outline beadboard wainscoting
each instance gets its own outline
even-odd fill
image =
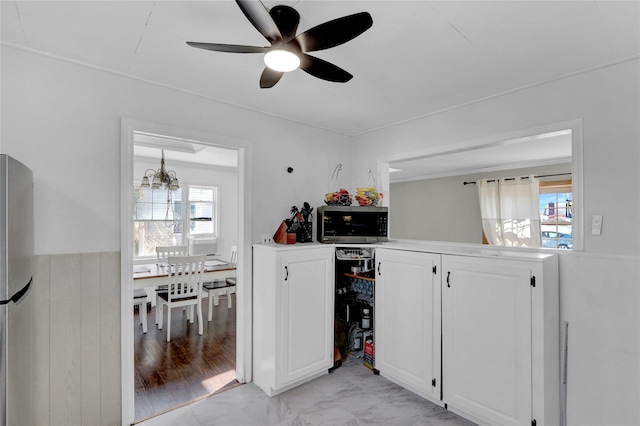
[[[34,337],[33,371],[35,382],[33,401],[35,425],[119,425],[121,418],[120,269],[120,252],[115,252],[73,254],[38,255],[35,259],[34,284],[31,295],[34,299],[32,330]]]

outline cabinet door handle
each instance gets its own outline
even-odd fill
[[[287,281],[288,279],[289,274],[288,267],[289,266],[285,266],[285,276],[284,280]]]
[[[380,271],[381,263],[380,261],[378,264],[378,269],[377,267],[378,271],[378,275],[381,275],[381,269]]]
[[[447,287],[450,287],[450,277],[451,271],[448,271],[446,280],[447,284]]]

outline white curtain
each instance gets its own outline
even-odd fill
[[[490,245],[506,246],[541,247],[541,234],[539,208],[539,181],[534,175],[526,177],[494,179],[482,179],[477,182],[479,196],[483,230]]]

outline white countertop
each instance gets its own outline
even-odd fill
[[[515,260],[542,261],[556,256],[556,252],[541,252],[542,249],[513,248],[489,246],[480,244],[464,243],[456,243],[432,241],[414,240],[389,240],[391,241],[374,244],[350,244],[340,243],[324,244],[315,242],[311,243],[281,244],[274,243],[264,244],[254,244],[254,248],[261,248],[280,251],[285,250],[300,250],[324,247],[345,247],[350,248],[365,247],[384,248],[422,252],[428,252],[444,254],[476,256],[480,257],[501,258]]]

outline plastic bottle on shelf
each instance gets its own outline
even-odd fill
[[[371,324],[370,309],[368,308],[362,308],[361,320],[361,324],[360,325],[363,330],[366,330],[371,328]]]

